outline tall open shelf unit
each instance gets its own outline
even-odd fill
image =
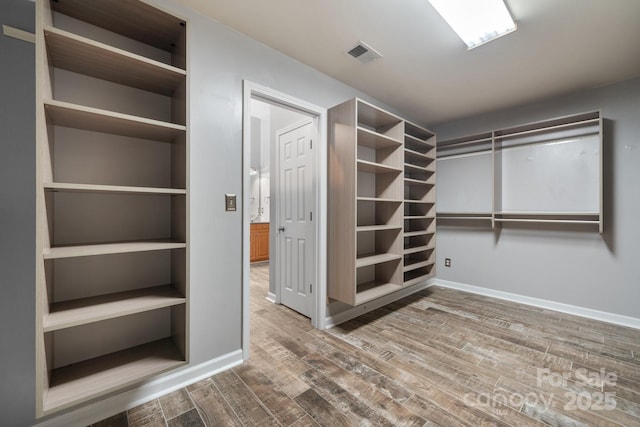
[[[433,276],[435,268],[435,205],[436,165],[435,160],[436,138],[434,133],[409,122],[405,122],[404,149],[404,256],[403,265],[403,284],[407,286],[421,282]]]
[[[329,109],[329,178],[328,297],[351,305],[359,305],[428,279],[432,275],[435,221],[434,196],[435,174],[433,159],[436,138],[432,133],[359,99],[353,99]]]
[[[188,177],[186,21],[136,0],[52,0],[38,0],[36,26],[37,245],[36,264],[36,412],[39,417],[130,387],[154,375],[188,363]]]

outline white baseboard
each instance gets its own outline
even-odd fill
[[[269,292],[268,291],[266,298],[267,301],[274,303],[276,303],[276,297],[275,293]]]
[[[138,387],[81,407],[75,410],[47,419],[36,425],[36,427],[76,427],[87,426],[149,401],[238,365],[242,363],[242,350],[235,351],[203,363],[177,371],[145,383]]]
[[[611,313],[583,307],[532,297],[481,287],[450,281],[439,279],[433,279],[431,284],[446,288],[455,289],[468,292],[514,302],[574,315],[591,319],[633,328],[640,329],[640,319],[628,316]]]
[[[352,319],[361,315],[403,298],[419,291],[427,288],[433,284],[433,279],[405,288],[393,293],[358,306],[346,310],[335,315],[330,315],[325,318],[325,329],[327,329]]]

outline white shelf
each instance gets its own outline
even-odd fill
[[[359,268],[368,266],[392,261],[401,259],[403,256],[389,253],[384,253],[382,254],[373,254],[361,256],[356,259],[356,268]]]
[[[166,307],[182,304],[186,302],[185,297],[180,295],[171,285],[161,286],[141,289],[67,301],[52,304],[48,315],[45,315],[43,328],[45,332],[69,328],[86,324]]]
[[[44,100],[44,106],[49,120],[55,125],[92,131],[167,142],[171,142],[174,138],[186,132],[186,127],[182,125],[129,115],[55,100]]]
[[[390,293],[401,289],[401,286],[393,283],[373,282],[369,282],[369,283],[358,285],[358,288],[364,290],[356,292],[355,301],[355,305],[359,305],[373,300],[384,296]]]
[[[52,410],[61,410],[132,385],[150,377],[185,364],[184,357],[173,342],[169,339],[164,339],[74,364],[52,370],[49,388],[44,395],[43,409],[45,413]]]
[[[123,186],[105,185],[87,184],[65,183],[55,183],[45,183],[44,188],[50,191],[73,192],[109,193],[120,194],[155,194],[178,195],[185,195],[187,190],[183,189],[168,188],[154,187],[143,187]]]
[[[172,95],[177,85],[185,81],[186,74],[184,70],[116,48],[52,27],[45,27],[44,31],[49,55],[55,67],[133,87],[169,96]]]
[[[364,172],[380,174],[387,173],[393,173],[398,174],[402,172],[402,170],[397,168],[373,162],[362,160],[357,160],[357,170],[360,172]]]
[[[403,228],[401,225],[374,225],[370,226],[358,226],[356,229],[357,232],[371,232],[378,231],[395,230],[399,230]]]
[[[160,242],[153,241],[149,242],[139,242],[113,243],[86,245],[69,246],[55,247],[43,250],[44,259],[54,259],[76,257],[104,255],[112,254],[125,253],[179,249],[186,247],[186,243],[181,242],[159,241]]]

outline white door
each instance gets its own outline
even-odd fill
[[[315,200],[313,140],[312,135],[314,131],[313,120],[309,119],[287,127],[276,132],[278,152],[278,182],[276,188],[276,199],[278,208],[276,226],[277,263],[276,276],[276,285],[279,291],[279,299],[281,303],[308,317],[313,317],[313,293],[315,274],[315,228],[314,224]]]

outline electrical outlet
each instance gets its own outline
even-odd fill
[[[451,259],[449,258],[445,258],[445,263],[444,261],[445,267],[451,267]]]

